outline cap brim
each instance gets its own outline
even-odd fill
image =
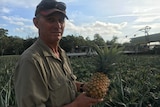
[[[40,13],[41,15],[46,16],[47,16],[53,13],[58,12],[59,12],[65,15],[66,19],[68,19],[68,18],[65,11],[64,11],[57,9],[48,9],[50,10],[42,11]]]

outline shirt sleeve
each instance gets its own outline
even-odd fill
[[[15,90],[16,98],[18,106],[19,107],[46,107],[45,104],[46,100],[47,101],[49,94],[48,89],[48,85],[46,79],[47,78],[45,72],[43,72],[44,70],[43,64],[39,61],[33,58],[24,58],[20,60],[16,67],[15,72]]]

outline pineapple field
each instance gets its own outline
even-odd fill
[[[112,70],[111,68],[107,73],[107,75],[110,80],[110,84],[107,92],[103,102],[94,106],[95,107],[160,107],[160,55],[122,55],[119,57],[117,57],[111,65]],[[0,107],[16,107],[15,97],[13,85],[13,80],[14,68],[19,56],[0,56]],[[97,69],[97,66],[101,66],[97,61],[97,56],[91,56],[89,57],[74,57],[70,58],[71,63],[74,71],[74,73],[79,81],[86,82],[90,81],[90,79]]]

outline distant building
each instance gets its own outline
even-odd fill
[[[142,36],[133,38],[132,37],[130,42],[134,44],[144,44],[154,42],[160,42],[160,33],[155,33],[157,34],[146,35],[148,36]]]
[[[132,38],[131,37],[130,44],[130,45],[126,48],[129,49],[129,51],[133,51],[135,53],[144,53],[160,47],[160,33],[155,33],[157,34],[152,34],[138,37]]]

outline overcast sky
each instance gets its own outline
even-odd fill
[[[119,42],[124,42],[129,40],[129,39],[134,37],[135,34],[138,38],[138,36],[142,36],[145,35],[143,31],[139,31],[147,26],[151,27],[150,31],[149,29],[149,34],[160,33],[160,0],[59,0],[65,2],[67,6],[67,15],[69,18],[69,20],[66,20],[66,26],[64,34],[64,36],[69,35],[67,34],[72,35],[72,34],[77,36],[81,35],[85,37],[84,38],[88,37],[92,40],[95,34],[99,33],[101,37],[102,36],[105,41],[110,40],[111,40],[113,36],[117,36],[119,38]],[[37,36],[37,30],[34,26],[32,22],[32,18],[34,17],[34,13],[36,5],[41,1],[39,0],[1,0],[0,7],[0,28],[4,28],[8,30],[9,30],[9,35],[12,36],[18,36],[24,38],[33,37]]]

